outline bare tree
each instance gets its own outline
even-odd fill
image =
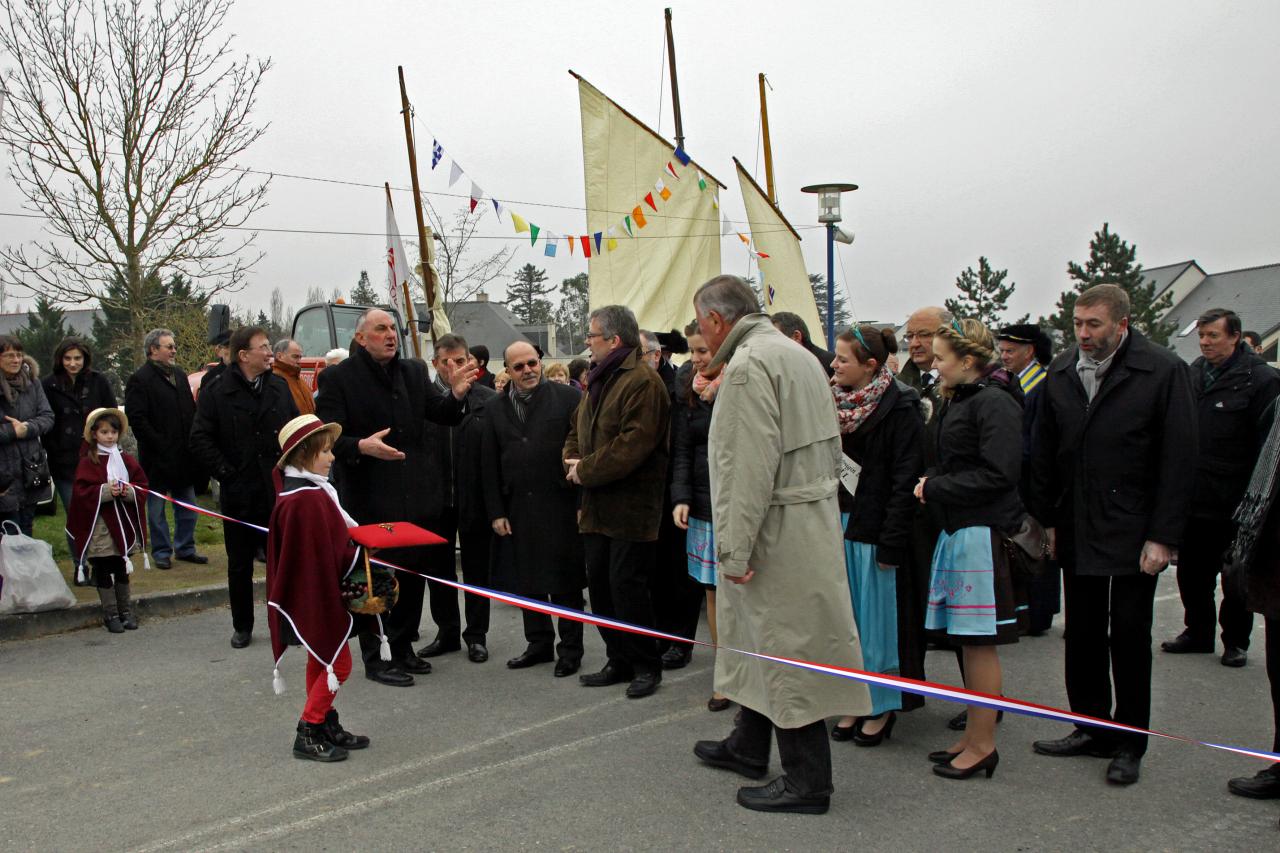
[[[306,292],[305,304],[323,303],[328,301],[323,288],[319,286],[309,286]]]
[[[477,237],[476,232],[487,206],[481,205],[473,212],[461,207],[453,216],[451,226],[446,226],[443,215],[437,210],[428,197],[424,196],[425,209],[435,236],[435,266],[440,279],[442,298],[446,312],[453,304],[471,299],[493,281],[505,279],[507,269],[516,251],[516,246],[507,247],[477,258],[475,254],[477,247],[473,244]],[[407,251],[417,267],[418,242],[409,239]],[[425,295],[419,275],[419,291]]]
[[[278,286],[272,289],[270,296],[269,305],[269,317],[272,327],[276,329],[283,329],[286,319],[282,293]]]
[[[26,244],[0,249],[3,282],[70,303],[105,300],[112,280],[126,283],[111,300],[141,320],[146,276],[179,273],[198,283],[201,296],[242,288],[246,273],[261,256],[251,249],[256,233],[235,233],[264,203],[269,182],[234,169],[233,161],[261,137],[266,128],[249,121],[270,60],[233,59],[229,39],[221,34],[232,0],[0,0],[0,48],[14,64],[5,74],[7,101],[0,127],[0,139],[11,151],[10,175],[27,208],[45,216],[44,236]],[[145,329],[130,329],[139,341]]]

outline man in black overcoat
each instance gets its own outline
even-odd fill
[[[578,610],[584,610],[585,559],[577,521],[578,488],[566,480],[560,454],[582,394],[574,387],[544,380],[539,356],[531,345],[522,341],[511,344],[504,354],[505,367],[513,379],[501,397],[487,406],[483,435],[482,470],[484,500],[495,537],[495,574],[503,588],[524,596]],[[583,624],[569,619],[558,619],[559,645],[552,649],[556,637],[550,616],[522,609],[527,649],[507,662],[508,668],[519,669],[556,660],[555,677],[566,677],[578,671],[583,653]]]
[[[1190,509],[1190,482],[1198,451],[1195,407],[1187,366],[1170,350],[1154,345],[1129,324],[1130,305],[1127,293],[1117,285],[1099,284],[1080,294],[1074,309],[1076,343],[1052,361],[1043,389],[1033,453],[1032,512],[1048,528],[1064,573],[1066,626],[1065,681],[1072,711],[1148,729],[1150,721],[1153,605],[1157,579],[1180,545]],[[1044,755],[1113,757],[1105,778],[1114,785],[1137,782],[1148,737],[1080,726],[1064,739],[1036,741],[1033,749]]]
[[[463,582],[488,588],[492,534],[480,487],[480,448],[485,406],[499,395],[493,390],[477,383],[472,385],[466,399],[467,411],[459,425],[450,427],[427,423],[428,444],[436,455],[445,490],[442,515],[427,527],[448,540],[448,544],[426,548],[430,575],[456,581],[455,539],[459,545]],[[456,588],[429,582],[430,613],[438,629],[435,639],[417,652],[420,659],[460,650],[465,640],[469,660],[478,664],[488,660],[486,641],[490,618],[490,600],[471,593],[464,594],[466,625],[463,629]],[[471,363],[465,339],[448,333],[435,342],[433,364],[437,374],[434,384],[443,395],[450,392],[454,375]]]
[[[219,500],[223,515],[266,527],[276,498],[273,471],[280,454],[278,432],[299,413],[286,382],[271,372],[272,352],[267,332],[258,326],[238,329],[229,337],[230,364],[213,380],[202,387],[190,439],[191,452],[220,484]],[[254,622],[253,595],[253,572],[255,555],[266,545],[266,534],[235,522],[224,521],[224,538],[228,561],[228,589],[233,625],[232,648],[249,646]]]
[[[324,370],[315,414],[323,421],[341,423],[344,431],[335,444],[335,479],[344,508],[361,524],[406,521],[424,526],[442,513],[446,486],[437,469],[428,442],[427,421],[448,425],[458,424],[466,412],[465,401],[476,372],[472,367],[456,373],[450,393],[442,393],[430,379],[425,362],[400,357],[397,327],[388,311],[371,308],[360,317],[350,358]],[[371,630],[360,630],[359,638],[367,678],[384,684],[403,687],[414,684],[411,673],[430,673],[430,663],[415,656],[411,643],[421,619],[425,579],[418,574],[398,573],[400,588],[398,604],[381,620],[391,648],[392,661],[384,663],[379,656],[379,637]],[[427,570],[424,548],[381,551],[387,561],[421,573]]]

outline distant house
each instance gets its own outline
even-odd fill
[[[1193,260],[1144,270],[1145,278],[1157,284],[1157,296],[1167,292],[1173,297],[1173,305],[1162,318],[1174,329],[1169,342],[1180,357],[1189,362],[1200,356],[1196,320],[1208,309],[1221,307],[1235,311],[1240,317],[1245,330],[1255,331],[1263,338],[1264,358],[1272,362],[1277,361],[1277,350],[1280,343],[1280,263],[1209,274]]]
[[[102,314],[99,309],[65,309],[64,314],[64,324],[71,335],[88,338],[91,334],[94,319]],[[18,330],[25,329],[28,324],[28,311],[17,312],[0,314],[0,334],[9,335],[15,334]]]
[[[481,343],[489,349],[495,370],[501,368],[502,356],[507,346],[518,340],[524,340],[541,348],[548,360],[565,360],[574,354],[563,352],[553,324],[539,325],[525,325],[503,304],[491,301],[482,291],[474,301],[458,302],[449,307],[449,317],[452,330],[463,337],[471,347]],[[421,317],[426,315],[425,304],[418,304],[415,309]]]

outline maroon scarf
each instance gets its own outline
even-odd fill
[[[623,345],[612,351],[589,373],[587,382],[591,408],[598,406],[603,396],[606,384],[621,364],[636,348]]]

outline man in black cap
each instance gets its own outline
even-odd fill
[[[225,329],[208,342],[214,345],[217,362],[212,366],[206,369],[199,386],[202,391],[212,382],[226,371],[231,362],[231,352],[229,344],[231,335],[230,329]]]
[[[1036,324],[1015,324],[1001,328],[996,336],[1001,361],[1006,370],[1018,377],[1024,397],[1023,424],[1023,464],[1019,492],[1024,504],[1029,500],[1031,460],[1041,387],[1046,375],[1045,367],[1052,361],[1052,344],[1047,334]],[[1029,613],[1029,633],[1034,636],[1042,635],[1051,627],[1054,615],[1060,611],[1060,573],[1055,565],[1028,582],[1026,590]]]

